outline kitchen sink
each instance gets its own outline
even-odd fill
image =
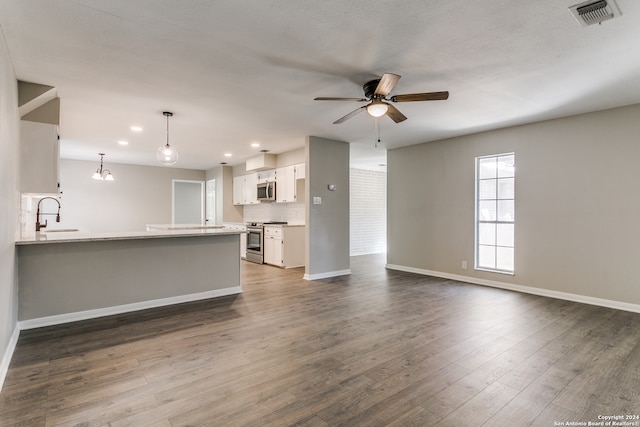
[[[46,230],[42,230],[40,231],[46,233],[63,232],[78,232],[79,230],[80,229],[72,228],[67,228],[65,229],[54,229]]]

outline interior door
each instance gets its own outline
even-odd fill
[[[207,225],[216,225],[215,211],[216,212],[216,179],[206,180],[205,190],[206,194],[205,199],[205,215],[206,219],[205,221]]]
[[[204,189],[204,181],[173,180],[172,224],[193,224],[200,225],[204,224],[204,200],[205,196]]]

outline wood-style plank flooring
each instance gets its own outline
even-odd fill
[[[599,415],[640,415],[640,314],[557,300],[384,269],[384,256],[352,257],[352,275],[317,281],[302,281],[302,269],[284,270],[242,262],[244,294],[22,332],[0,398],[0,426],[326,426],[554,426],[571,421],[596,422]]]

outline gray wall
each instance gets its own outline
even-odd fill
[[[8,360],[4,359],[17,323],[17,312],[18,308],[17,293],[17,271],[14,241],[19,228],[19,186],[18,177],[19,149],[18,145],[19,137],[19,124],[17,100],[17,82],[4,37],[0,31],[0,389],[3,381],[5,370],[8,366]]]
[[[153,304],[157,300],[180,297],[219,290],[230,290],[240,286],[239,234],[222,234],[204,236],[117,240],[21,245],[18,249],[20,260],[19,266],[20,282],[20,320],[31,320],[50,316],[71,315],[81,316],[88,310],[121,310],[120,306],[139,303]]]
[[[86,231],[97,232],[128,231],[143,231],[146,224],[171,224],[172,200],[172,179],[195,180],[205,181],[205,171],[165,167],[140,166],[134,165],[110,163],[105,155],[105,168],[109,168],[116,179],[112,182],[92,180],[91,175],[100,163],[98,157],[95,162],[63,159],[60,163],[61,189],[63,193],[61,200],[61,223],[54,225],[59,228],[79,228]]]
[[[305,190],[308,209],[306,213],[306,239],[307,243],[305,276],[311,277],[324,275],[330,276],[348,271],[350,267],[349,252],[349,145],[343,142],[308,136],[306,143],[306,169]],[[313,199],[316,195],[322,198],[322,204],[317,205],[313,204]],[[334,184],[338,187],[336,191],[328,191],[327,184]]]
[[[216,221],[219,226],[225,223],[243,223],[243,206],[233,206],[233,166],[222,165],[206,171],[206,180],[215,179],[216,181]]]
[[[395,265],[622,302],[640,305],[640,279],[638,275],[638,256],[640,197],[638,190],[640,147],[640,105],[626,107],[493,131],[388,151],[388,263]],[[473,270],[474,244],[474,157],[506,152],[516,152],[516,187],[515,276]],[[461,269],[461,260],[468,260],[469,270]]]

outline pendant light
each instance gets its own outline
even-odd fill
[[[100,156],[100,164],[98,168],[94,174],[92,175],[92,179],[96,180],[105,181],[111,181],[115,180],[109,169],[103,169],[103,157],[106,153],[98,153]]]
[[[173,165],[177,162],[178,158],[178,153],[175,149],[170,146],[169,141],[169,117],[173,116],[173,113],[164,111],[163,113],[167,118],[167,139],[166,144],[158,148],[157,153],[157,159],[161,164],[169,166]]]

